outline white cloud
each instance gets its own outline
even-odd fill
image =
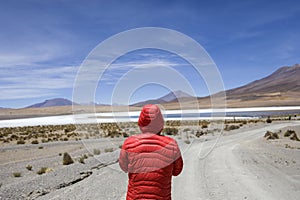
[[[136,61],[132,62],[124,62],[111,65],[112,68],[116,68],[120,69],[125,68],[129,69],[130,68],[144,68],[161,67],[174,67],[186,65],[182,63],[178,63],[167,60],[159,59],[153,59],[151,60]]]
[[[31,89],[21,88],[19,89],[1,89],[1,93],[0,100],[6,100],[21,99],[38,98],[43,97],[47,97],[56,95],[58,94],[54,92],[49,90],[37,89]]]
[[[96,56],[88,58],[83,64],[80,69],[80,74],[77,80],[79,84],[78,87],[82,87],[84,85],[94,85],[98,83],[100,78],[100,84],[110,85],[114,85],[125,73],[132,69],[138,70],[156,68],[170,68],[185,66],[189,64],[184,61],[177,56],[173,54],[167,53],[163,53],[159,51],[151,49],[149,53],[149,50],[144,51],[144,50],[132,53],[126,54],[122,56],[115,60],[112,64],[108,65],[110,57],[106,57],[101,54],[97,54],[102,56]]]
[[[8,99],[31,98],[45,96],[50,96],[56,94],[58,94],[57,90],[67,88],[72,89],[77,69],[77,67],[67,66],[62,67],[34,68],[27,69],[27,67],[9,68],[0,68],[0,81],[1,99]]]

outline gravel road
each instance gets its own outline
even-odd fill
[[[300,153],[299,149],[288,150],[284,148],[280,148],[271,144],[266,143],[263,138],[264,133],[268,130],[276,130],[287,126],[300,125],[296,122],[290,123],[273,124],[258,128],[241,132],[226,136],[222,136],[213,150],[206,158],[204,156],[214,144],[215,140],[208,141],[204,143],[194,141],[194,143],[184,154],[185,167],[183,173],[178,177],[174,178],[173,193],[173,198],[182,200],[219,199],[262,199],[266,200],[283,199],[298,199],[300,195]]]

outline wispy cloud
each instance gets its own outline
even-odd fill
[[[34,98],[34,97],[49,96],[58,94],[57,90],[68,88],[72,89],[77,69],[77,67],[67,66],[58,67],[42,68],[31,67],[31,68],[26,67],[4,68],[0,68],[0,81],[1,99],[3,99]]]
[[[1,87],[1,93],[0,100],[11,100],[28,99],[32,98],[49,97],[59,95],[55,91],[42,89],[34,89],[22,88],[16,89],[18,88],[10,89],[2,89]]]
[[[144,69],[149,70],[153,69],[158,70],[166,68],[173,68],[175,71],[175,68],[184,67],[189,65],[189,64],[175,55],[167,53],[162,53],[160,52],[159,56],[155,54],[158,52],[154,53],[138,53],[135,55],[130,55],[126,58],[124,57],[109,66],[109,67],[104,74],[104,75],[101,79],[105,84],[112,85],[116,83],[125,73],[133,69],[136,71],[138,70],[142,70]],[[159,75],[163,76],[165,75],[161,74]],[[146,73],[145,76],[147,75]]]
[[[230,82],[229,89],[261,77],[260,73],[267,74],[282,64],[293,64],[299,61],[299,55],[297,51],[299,44],[299,18],[300,8],[298,0],[280,1],[264,0],[222,2],[198,1],[133,1],[128,2],[118,1],[89,1],[83,5],[81,1],[73,1],[11,1],[0,1],[0,85],[1,99],[7,99],[3,106],[11,99],[34,98],[46,96],[62,96],[66,90],[71,95],[77,71],[80,64],[93,48],[101,42],[113,35],[133,28],[144,27],[161,27],[173,29],[188,35],[204,46],[224,74],[224,82]],[[99,78],[99,71],[106,70],[101,80],[104,84],[109,85],[109,89],[128,72],[134,69],[135,73],[145,70],[160,70],[175,69],[192,77],[195,71],[186,69],[187,62],[183,62],[175,55],[157,51],[132,52],[119,58],[107,69],[101,60],[91,60],[83,71],[83,76],[78,78],[88,85],[92,79],[95,86]],[[116,43],[113,53],[117,54],[121,47],[129,43]],[[171,37],[160,37],[166,43],[180,42],[180,40],[173,41]],[[143,38],[148,39],[147,35],[138,35],[133,38],[133,43]],[[247,67],[252,69],[252,75],[247,72]],[[158,78],[162,78],[166,75],[157,73]],[[111,91],[103,90],[105,94]],[[238,75],[233,78],[233,73]],[[194,87],[199,87],[198,82]],[[30,101],[35,102],[35,98]]]
[[[178,68],[183,67],[189,64],[184,60],[178,56],[167,52],[162,52],[161,50],[145,49],[140,51],[131,52],[120,57],[111,64],[109,66],[110,58],[99,56],[98,58],[96,55],[91,57],[83,63],[79,70],[78,83],[79,83],[78,87],[81,87],[83,84],[88,85],[94,85],[99,78],[102,84],[113,85],[123,75],[127,72],[132,69],[139,70],[145,69],[160,68]]]

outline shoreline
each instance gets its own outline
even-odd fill
[[[74,124],[97,123],[107,123],[130,122],[137,122],[140,111],[131,111],[129,112],[111,112],[80,114],[68,114],[46,115],[34,115],[34,117],[24,118],[18,118],[25,115],[22,115],[13,119],[6,119],[0,118],[0,128],[9,127],[35,126],[42,125],[59,125]],[[270,112],[270,114],[273,112],[283,112],[283,114],[288,115],[289,112],[291,115],[300,114],[300,106],[288,106],[286,107],[263,107],[241,108],[212,109],[186,110],[164,110],[162,114],[166,115],[165,120],[215,120],[238,119],[252,119],[259,118],[259,116],[254,116],[254,112]],[[249,116],[245,116],[245,112],[249,114]]]

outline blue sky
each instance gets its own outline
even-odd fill
[[[245,84],[268,75],[281,66],[289,66],[300,62],[299,46],[300,24],[300,4],[298,0],[273,1],[256,0],[248,1],[178,1],[158,0],[96,1],[56,0],[12,0],[8,1],[0,0],[0,7],[0,107],[23,107],[47,99],[60,97],[72,99],[72,93],[75,77],[81,63],[93,48],[101,42],[117,33],[138,27],[162,27],[176,30],[185,34],[199,42],[211,56],[221,72],[226,89],[234,88]],[[161,65],[170,65],[178,68],[181,73],[191,78],[192,67],[179,68],[186,65],[185,61],[167,52],[148,50],[152,55],[144,57],[145,51],[139,51],[123,56],[115,62],[116,66],[131,63],[150,63],[154,60]],[[117,78],[118,69],[115,67],[106,73],[112,79],[103,82],[102,88],[96,92],[95,101],[102,103],[110,103],[110,97],[113,86],[112,80]],[[169,89],[155,85],[141,88],[132,96],[131,103],[147,98],[163,96]],[[195,87],[204,88],[197,90],[196,96],[209,95],[200,80],[191,80]]]

